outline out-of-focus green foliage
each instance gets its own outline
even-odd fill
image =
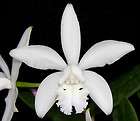
[[[125,72],[125,74],[120,75],[120,77],[112,82],[110,86],[112,91],[114,103],[114,110],[112,114],[113,118],[113,121],[138,121],[137,116],[135,110],[132,105],[130,101],[127,99],[137,92],[138,97],[140,98],[140,65],[137,65],[131,70],[127,72]],[[58,108],[56,106],[52,106],[54,107],[46,114],[54,121],[85,121],[84,114],[75,115],[69,116],[67,116],[60,112]],[[19,96],[25,104],[27,104],[30,108],[34,109],[34,96],[33,96],[31,91],[29,90],[25,91],[19,91]]]
[[[113,81],[111,86],[113,95],[114,104],[113,121],[138,121],[137,115],[134,108],[133,107],[131,103],[128,99],[130,97],[135,93],[139,91],[140,89],[140,65],[135,66],[132,70],[128,72],[123,75],[120,76],[120,78],[114,81]]]
[[[127,99],[125,98],[120,101],[120,102],[115,108],[113,112],[113,121],[138,121],[138,120],[135,110],[132,105],[130,101]]]
[[[19,95],[18,95],[21,100],[28,106],[32,109],[34,109],[34,102],[35,98],[31,92],[30,90],[21,90],[23,91],[19,90]]]
[[[140,91],[137,92],[137,96],[140,100]]]
[[[135,67],[130,71],[126,73],[121,75],[120,78],[119,78],[116,80],[112,82],[111,86],[112,94],[113,94],[114,106],[116,106],[123,98],[127,98],[131,96],[139,90],[140,90],[140,65],[138,65]]]

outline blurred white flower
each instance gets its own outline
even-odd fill
[[[85,117],[86,121],[94,121],[91,117],[89,109],[87,109],[85,115]]]
[[[60,70],[60,72],[57,72],[50,75],[43,80],[38,89],[35,99],[35,106],[36,112],[39,117],[44,117],[44,116],[54,104],[56,102],[57,105],[64,114],[70,115],[74,106],[76,113],[80,113],[85,110],[88,104],[88,94],[93,100],[101,109],[107,116],[112,112],[113,104],[112,96],[111,91],[107,83],[104,78],[95,72],[86,70],[86,69],[94,67],[102,67],[107,64],[111,64],[116,61],[129,52],[134,50],[133,45],[125,42],[121,42],[112,40],[108,40],[100,42],[94,45],[87,51],[79,62],[79,58],[81,45],[81,39],[79,23],[76,15],[72,5],[68,4],[65,9],[62,17],[61,26],[61,40],[62,48],[66,58],[68,64],[67,65],[60,55],[54,50],[46,46],[38,45],[34,45],[15,49],[10,52],[10,55],[15,58],[34,68],[46,70],[47,69],[53,69]]]
[[[7,65],[1,56],[0,57],[0,68],[1,68],[3,72],[0,72],[0,90],[5,89],[10,89],[7,96],[5,100],[6,102],[6,106],[3,117],[2,116],[2,121],[10,121],[13,115],[13,113],[18,111],[15,105],[16,99],[17,99],[18,91],[16,87],[16,83],[18,76],[20,67],[22,62],[19,61],[15,59],[13,59],[12,64],[11,74],[10,75],[10,71]],[[29,27],[24,33],[17,47],[18,48],[25,46],[27,46],[29,43],[30,35],[32,28],[33,27]]]
[[[11,84],[10,77],[10,73],[7,65],[1,55],[0,56],[0,67],[3,72],[0,72],[0,90],[6,89],[10,89],[12,87]]]

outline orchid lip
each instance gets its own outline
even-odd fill
[[[71,115],[72,111],[73,113],[72,109],[74,108],[76,113],[81,113],[86,108],[88,104],[87,100],[88,100],[89,91],[85,87],[83,83],[80,79],[84,77],[81,77],[82,73],[80,69],[76,66],[70,66],[64,71],[64,75],[61,80],[59,84],[60,84],[58,90],[58,96],[57,98],[58,102],[56,103],[59,108],[60,106],[60,112],[61,110],[64,114],[69,115]]]

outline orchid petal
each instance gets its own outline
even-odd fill
[[[25,46],[28,46],[29,44],[30,37],[32,29],[32,26],[31,26],[27,28],[23,34],[17,47],[18,48]]]
[[[0,54],[0,67],[5,74],[8,79],[10,79],[10,74],[9,69],[6,63]]]
[[[89,91],[89,94],[90,96],[93,100],[101,109],[106,115],[108,115],[112,112],[113,104],[112,94],[108,84],[107,83],[104,78],[97,74],[97,73],[90,71],[84,71],[85,81],[86,79],[85,84],[85,85]]]
[[[55,103],[58,89],[58,85],[59,81],[62,76],[62,73],[61,72],[57,72],[55,73],[54,73],[45,78],[40,85],[37,91],[35,98],[35,107],[37,115],[41,118],[43,118],[45,115],[53,105]]]
[[[8,94],[6,98],[5,97],[6,106],[3,117],[2,116],[2,121],[11,121],[13,115],[15,111],[15,103],[18,95],[18,91],[16,87],[15,86],[14,84],[13,87],[10,89]]]
[[[79,65],[82,69],[87,69],[93,67],[101,67],[105,65],[106,64],[111,64],[113,63],[122,57],[126,54],[134,50],[134,46],[131,44],[124,42],[109,40],[105,40],[107,41],[103,41],[98,43],[94,45],[85,53],[80,62]]]
[[[22,62],[19,61],[13,58],[12,65],[11,76],[11,80],[15,82],[17,80],[19,72],[20,67],[22,63]],[[29,44],[30,36],[32,29],[32,27],[28,27],[23,34],[17,47],[18,48],[26,46],[30,45]]]
[[[0,90],[6,89],[10,89],[11,87],[11,83],[9,79],[5,78],[0,78]]]
[[[5,73],[1,72],[0,73],[0,78],[6,78],[6,77]]]
[[[31,45],[33,46],[22,47],[24,48],[19,48],[15,49],[10,52],[10,55],[18,60],[23,62],[29,66],[34,67],[32,68],[45,69],[43,70],[47,69],[51,69],[64,70],[62,69],[66,68],[66,64],[60,55],[54,50],[46,46],[36,45]]]
[[[95,121],[93,120],[92,120],[89,109],[87,109],[85,113],[85,115],[86,121]]]
[[[16,82],[18,77],[20,67],[22,63],[22,62],[19,61],[13,58],[12,63],[11,77],[11,81],[14,82]]]
[[[61,40],[63,51],[67,60],[68,64],[77,64],[79,59],[81,44],[81,39],[79,23],[77,19],[77,17],[72,5],[70,4],[68,4],[65,9],[62,17],[61,26]]]

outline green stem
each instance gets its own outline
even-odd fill
[[[22,88],[35,88],[39,86],[39,83],[35,83],[23,82],[16,82],[16,86]]]

